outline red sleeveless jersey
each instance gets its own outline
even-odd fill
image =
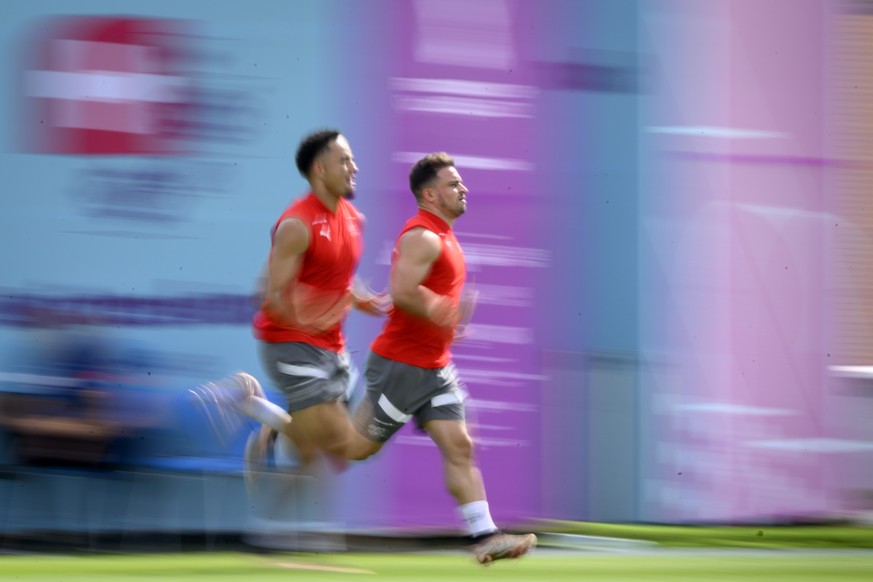
[[[427,319],[393,307],[381,334],[372,343],[371,350],[382,357],[423,368],[438,368],[448,365],[451,360],[450,346],[454,338],[454,329],[437,327]],[[454,307],[458,306],[466,275],[464,254],[450,226],[441,218],[430,212],[420,209],[417,215],[409,219],[399,234],[392,256],[392,264],[396,262],[400,237],[409,230],[416,228],[424,228],[437,234],[441,241],[441,250],[428,275],[421,284],[437,294],[450,297]]]
[[[278,219],[271,232],[272,240],[280,223],[291,217],[299,218],[309,231],[309,241],[297,280],[310,286],[321,296],[341,298],[349,288],[363,248],[361,235],[362,225],[361,215],[353,205],[344,199],[339,199],[336,210],[333,214],[317,197],[311,193],[291,204]],[[323,349],[340,352],[345,344],[340,323],[320,334],[313,335],[275,320],[263,306],[252,318],[255,338],[268,342],[304,342]]]

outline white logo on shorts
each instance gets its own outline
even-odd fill
[[[387,432],[386,428],[377,425],[371,422],[368,427],[368,433],[372,436],[378,438],[383,438],[386,436]]]

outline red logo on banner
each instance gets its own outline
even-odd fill
[[[105,154],[125,155],[146,154],[171,154],[179,149],[179,141],[173,127],[185,110],[190,90],[188,80],[182,72],[185,39],[178,21],[131,18],[83,17],[52,19],[47,26],[40,26],[23,73],[23,94],[28,107],[24,130],[31,149],[43,153],[84,155]]]

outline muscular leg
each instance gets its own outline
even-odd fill
[[[440,449],[443,459],[446,485],[458,503],[474,540],[478,540],[473,548],[477,561],[483,564],[506,558],[517,558],[525,554],[536,545],[536,536],[532,534],[516,535],[499,533],[490,515],[481,472],[473,462],[473,444],[464,422],[456,420],[432,420],[425,423],[424,427]]]
[[[293,421],[286,426],[284,432],[293,442],[304,466],[311,464],[320,451],[331,458],[334,462],[344,464],[346,454],[353,431],[345,405],[339,402],[325,402],[291,413]]]
[[[437,444],[442,456],[445,482],[448,490],[454,497],[460,506],[476,501],[483,501],[487,498],[481,473],[473,460],[473,443],[464,422],[457,420],[432,420],[425,423],[424,427],[433,441]]]
[[[283,423],[272,422],[269,426],[289,439],[293,445],[299,461],[304,466],[309,466],[320,453],[326,454],[335,466],[344,467],[346,460],[364,460],[379,451],[384,443],[371,441],[354,428],[345,404],[336,401],[315,405],[292,413],[287,422]],[[370,404],[364,403],[358,407],[356,425],[366,427],[369,417]]]

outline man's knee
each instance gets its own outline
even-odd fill
[[[446,440],[444,448],[444,453],[447,461],[459,464],[467,464],[471,462],[473,457],[474,445],[471,437],[465,432],[458,432]]]
[[[352,446],[347,452],[346,458],[351,461],[365,461],[376,453],[373,451]]]
[[[367,439],[358,433],[355,433],[350,440],[346,455],[347,459],[355,461],[364,461],[377,453],[382,448],[382,443],[371,441]]]

